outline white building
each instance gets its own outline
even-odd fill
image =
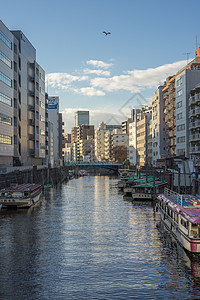
[[[163,99],[163,95],[162,91],[165,86],[163,85],[164,86],[159,86],[157,90],[155,92],[153,97],[152,98],[152,152],[153,166],[156,167],[156,163],[158,159],[165,157],[166,157],[167,153],[166,135],[165,116],[164,110],[165,108],[165,104]]]
[[[129,124],[129,157],[130,165],[136,165],[137,161],[137,149],[136,151],[137,146],[136,131],[137,133],[136,128],[137,123],[136,120],[134,121],[133,122]]]

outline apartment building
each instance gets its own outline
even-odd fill
[[[143,107],[140,112],[137,116],[136,130],[137,134],[136,139],[137,161],[137,165],[142,166],[151,166],[152,164],[152,120],[151,122],[152,116],[152,109],[149,107]]]
[[[153,166],[156,167],[156,163],[158,159],[166,157],[167,153],[166,136],[165,115],[164,110],[165,112],[165,103],[163,98],[163,94],[162,90],[163,90],[165,86],[163,85],[158,87],[158,88],[155,92],[153,97],[152,98],[152,152]]]
[[[72,156],[72,160],[75,161],[82,161],[90,156],[91,159],[94,160],[94,126],[92,125],[83,125],[76,127],[72,128],[71,137]]]
[[[98,161],[102,161],[106,159],[105,156],[105,140],[106,134],[108,131],[107,127],[106,129],[106,124],[103,122],[102,121],[97,129],[96,128],[95,135],[95,155]]]
[[[189,135],[190,131],[189,126],[189,95],[191,90],[195,88],[196,85],[200,83],[200,46],[196,51],[196,58],[189,63],[174,76],[168,79],[166,85],[163,90],[163,98],[165,101],[165,109],[166,135],[168,147],[168,156],[184,156],[189,158]]]
[[[0,20],[0,109],[1,113],[0,130],[0,166],[33,165],[37,165],[45,163],[45,72],[36,61],[36,50],[22,31],[10,31]]]
[[[200,84],[190,91],[189,100],[189,144],[190,144],[189,148],[190,158],[193,160],[196,171],[199,172],[200,170]]]

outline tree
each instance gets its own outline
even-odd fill
[[[122,162],[127,159],[127,157],[128,151],[126,146],[122,145],[119,145],[114,147],[112,153],[113,151],[113,160],[115,161]]]

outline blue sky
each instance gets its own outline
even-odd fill
[[[63,113],[65,124],[65,129],[69,132],[74,123],[74,112],[78,109],[88,109],[91,113],[91,121],[96,127],[101,120],[106,122],[113,116],[111,123],[121,122],[125,116],[120,113],[120,109],[132,97],[126,108],[127,118],[129,115],[130,107],[134,107],[140,104],[134,97],[135,93],[141,93],[145,103],[149,103],[156,88],[168,75],[172,75],[185,64],[186,57],[184,53],[190,52],[190,59],[194,57],[196,46],[195,42],[196,34],[200,43],[200,32],[198,12],[200,11],[200,2],[195,0],[191,1],[165,1],[103,0],[83,0],[65,1],[59,0],[55,1],[37,0],[33,2],[10,0],[1,4],[1,19],[9,29],[21,29],[37,50],[37,61],[45,69],[48,80],[48,89],[49,95],[58,95],[60,99],[60,109]],[[101,32],[110,31],[111,35],[106,36]]]

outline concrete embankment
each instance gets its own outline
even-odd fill
[[[46,168],[38,169],[35,165],[33,168],[25,170],[15,170],[15,171],[4,174],[0,174],[0,189],[6,187],[10,186],[11,183],[16,183],[20,184],[25,183],[40,183],[41,185],[50,184],[55,185],[67,179],[68,177],[69,172],[68,167],[50,168]]]

